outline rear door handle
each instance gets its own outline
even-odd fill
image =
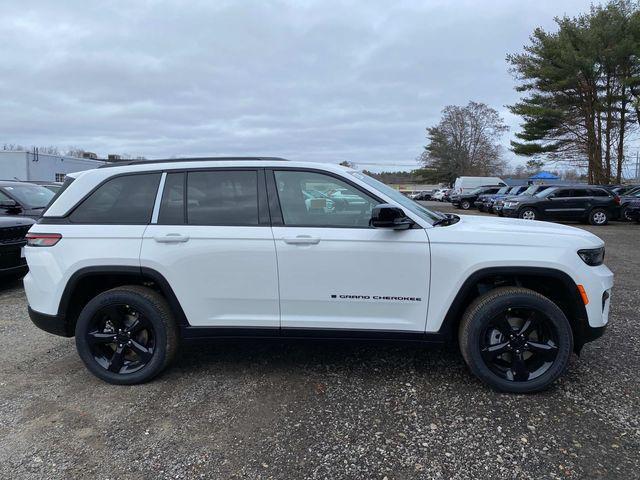
[[[187,242],[191,238],[187,235],[175,233],[171,233],[161,236],[154,236],[154,241],[161,243],[180,243]]]
[[[283,241],[288,244],[299,245],[310,245],[317,244],[321,241],[319,237],[313,237],[306,235],[301,235],[294,237],[287,237],[283,238]]]

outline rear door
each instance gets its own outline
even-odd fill
[[[277,169],[272,172],[267,171],[268,191],[278,263],[282,328],[285,335],[296,329],[307,329],[424,332],[426,324],[430,263],[428,238],[423,228],[399,231],[369,227],[372,207],[381,201],[357,186],[336,175],[312,170]],[[327,192],[327,197],[308,198],[307,192]]]
[[[192,326],[241,328],[254,327],[279,328],[279,314],[276,253],[270,226],[263,171],[259,169],[218,169],[165,172],[163,188],[151,224],[145,231],[140,258],[141,266],[156,270],[168,281]]]

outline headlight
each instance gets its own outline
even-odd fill
[[[517,206],[520,202],[516,202],[513,201],[509,202],[505,202],[504,205],[506,207],[513,207]]]
[[[578,254],[587,265],[592,266],[598,266],[603,264],[605,256],[605,248],[603,247],[593,249],[584,249],[577,251]]]

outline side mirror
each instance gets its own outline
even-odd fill
[[[17,202],[11,199],[7,199],[3,200],[0,200],[0,207],[3,208],[7,208],[9,209],[18,207],[18,206]]]
[[[373,206],[370,222],[370,226],[377,228],[387,228],[397,230],[409,229],[414,223],[410,218],[409,219],[401,208],[388,204],[380,204],[374,207]]]

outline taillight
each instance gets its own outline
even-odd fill
[[[618,205],[622,204],[621,203],[621,200],[619,196],[617,194],[614,198],[614,202]]]
[[[27,233],[26,238],[28,246],[39,247],[46,247],[55,246],[62,237],[62,235],[58,233]]]

